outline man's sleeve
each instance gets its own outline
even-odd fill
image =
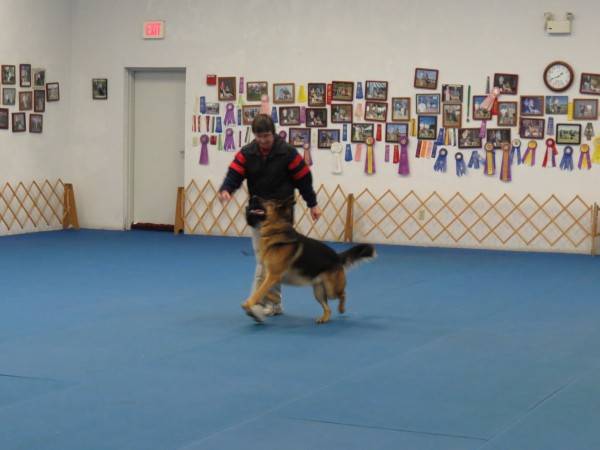
[[[307,165],[302,157],[295,148],[291,147],[290,154],[288,161],[288,171],[294,183],[294,185],[299,191],[309,208],[311,208],[317,205],[317,199],[312,184],[312,175],[309,166]]]
[[[244,155],[240,149],[235,156],[229,167],[224,180],[220,188],[219,187],[219,192],[224,190],[230,193],[230,194],[237,190],[241,185],[246,175],[246,159]]]

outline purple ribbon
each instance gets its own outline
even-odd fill
[[[300,109],[300,117],[299,119],[301,124],[303,124],[305,123],[306,113],[306,107],[302,106]]]
[[[235,118],[234,107],[233,103],[228,103],[226,106],[226,113],[224,119],[224,125],[226,126],[231,125],[235,125]]]
[[[225,135],[225,137],[224,150],[228,151],[235,150],[235,144],[233,134],[233,129],[229,128],[227,128]]]
[[[201,165],[208,165],[208,145],[209,139],[208,135],[204,134],[200,137],[201,147],[199,163]]]
[[[398,174],[405,176],[409,175],[409,170],[408,147],[408,137],[404,136],[401,136],[399,141],[401,149]]]
[[[480,129],[479,137],[482,139],[486,138],[487,130],[486,120],[482,120],[481,126]]]
[[[284,141],[287,139],[287,132],[284,130],[280,130],[279,135]]]
[[[239,94],[243,94],[244,92],[244,77],[240,77],[239,80],[239,87],[238,92]]]

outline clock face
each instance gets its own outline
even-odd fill
[[[569,88],[573,81],[573,71],[568,64],[560,62],[550,63],[546,69],[544,75],[544,80],[548,88],[554,91],[559,92],[563,91]]]

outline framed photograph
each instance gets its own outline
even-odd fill
[[[327,108],[306,108],[306,124],[305,122],[306,127],[327,127]]]
[[[242,105],[242,121],[243,125],[251,125],[256,115],[260,113],[261,105]],[[208,103],[207,105],[207,113],[208,111]]]
[[[462,124],[462,103],[455,104],[451,103],[443,103],[442,120],[442,126],[446,128],[460,128]]]
[[[485,95],[474,95],[472,105],[472,116],[473,120],[489,120],[492,118],[492,114],[491,110],[488,110],[481,107],[482,102],[488,97]]]
[[[374,137],[374,124],[370,123],[352,123],[351,132],[351,142],[356,143],[365,143],[368,136],[369,137]]]
[[[32,133],[42,133],[43,127],[43,115],[41,114],[30,114],[29,117],[29,132]]]
[[[521,116],[539,116],[544,114],[544,96],[521,96],[520,99]]]
[[[33,95],[32,91],[22,91],[20,92],[19,93],[19,111],[31,111],[33,108]]]
[[[543,139],[545,132],[545,119],[533,118],[520,118],[519,130],[519,134],[521,138],[528,139]]]
[[[92,78],[92,98],[95,99],[106,100],[108,96],[108,80],[105,78]]]
[[[285,106],[279,107],[279,121],[280,125],[285,126],[295,126],[300,125],[300,107],[296,106]]]
[[[8,106],[10,106],[15,105],[16,101],[16,89],[14,88],[8,88],[4,87],[2,90],[2,104]]]
[[[295,101],[295,83],[273,83],[273,103],[278,104],[293,104]]]
[[[462,103],[463,99],[463,85],[457,84],[442,84],[442,101],[450,103]]]
[[[354,82],[344,81],[332,81],[332,101],[353,101],[354,93]]]
[[[598,99],[573,99],[573,120],[597,120],[598,116]]]
[[[410,119],[410,107],[411,99],[408,97],[396,97],[392,99],[392,115],[391,120],[392,122],[409,121]]]
[[[568,96],[545,96],[545,114],[566,115],[568,111]]]
[[[32,74],[34,86],[34,88],[44,88],[46,83],[45,70],[46,69],[39,68],[36,68],[32,69]]]
[[[418,133],[417,135],[418,139],[429,140],[435,140],[437,132],[437,116],[418,115]]]
[[[581,73],[580,90],[580,94],[600,95],[600,74],[586,73]]]
[[[31,65],[29,64],[20,64],[19,67],[19,71],[20,87],[31,87],[32,79]]]
[[[433,90],[437,89],[439,71],[437,69],[415,68],[414,86],[415,88],[424,89],[429,89]]]
[[[269,95],[268,86],[268,81],[250,81],[246,83],[246,98],[248,102],[257,102],[261,101],[262,95]]]
[[[232,101],[236,100],[236,77],[218,77],[217,87],[218,93],[218,101]]]
[[[408,123],[386,123],[386,131],[385,142],[390,143],[399,143],[400,136],[408,136]]]
[[[16,113],[12,113],[12,131],[15,132],[22,132],[26,131],[26,114],[23,112],[20,112]]]
[[[16,66],[14,65],[1,65],[1,78],[2,84],[7,85],[12,85],[16,84]]]
[[[440,94],[416,94],[416,108],[417,114],[440,114]]]
[[[51,83],[47,83],[46,86],[46,97],[47,102],[58,101],[60,100],[60,96],[59,83],[57,82],[53,82]]]
[[[353,114],[353,104],[335,104],[331,103],[331,123],[351,123]]]
[[[45,91],[43,90],[36,90],[34,91],[34,95],[33,104],[34,112],[44,112],[45,110],[45,104],[46,98]]]
[[[9,127],[9,109],[7,108],[0,108],[0,129],[8,129]]]
[[[365,121],[372,121],[385,122],[387,119],[387,110],[388,106],[387,102],[383,102],[365,101],[365,115],[364,117]]]
[[[326,106],[326,83],[308,83],[307,89],[308,93],[308,106],[313,107],[322,107]]]
[[[517,102],[502,102],[498,101],[498,113],[497,122],[499,126],[504,126],[511,127],[517,125],[518,109]]]
[[[386,101],[388,94],[388,81],[377,81],[367,80],[365,83],[365,100]]]
[[[560,123],[556,125],[556,143],[562,145],[579,145],[581,142],[581,124],[568,124]]]
[[[306,128],[289,128],[289,144],[295,147],[302,147],[306,143],[310,145],[311,141],[311,130]]]
[[[211,115],[218,115],[220,111],[220,104],[217,102],[213,102],[209,103],[206,103],[206,114]]]
[[[480,136],[480,128],[460,128],[458,134],[458,148],[465,149],[482,148],[482,140]]]
[[[494,75],[493,86],[499,88],[501,93],[507,95],[516,95],[518,92],[518,84],[519,76],[516,74],[496,73]]]
[[[495,149],[501,148],[502,143],[511,143],[511,128],[492,128],[487,130],[487,141],[493,144]]]
[[[332,144],[335,142],[340,142],[340,129],[318,129],[318,148],[325,149],[330,149]]]

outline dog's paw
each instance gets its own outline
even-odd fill
[[[252,317],[256,322],[261,323],[265,321],[266,315],[264,309],[261,305],[256,304],[250,307],[249,308],[246,304],[242,304],[242,307],[248,316]]]
[[[319,324],[323,324],[328,322],[329,320],[329,315],[324,315],[317,319],[316,318],[316,323]]]

